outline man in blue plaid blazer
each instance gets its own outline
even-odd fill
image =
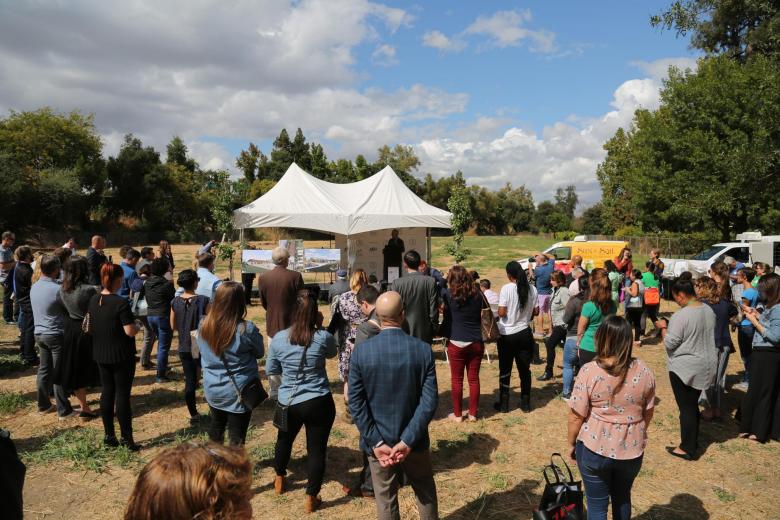
[[[438,506],[429,446],[428,426],[434,415],[438,402],[438,392],[434,360],[430,345],[408,335],[401,329],[404,319],[403,305],[399,293],[389,291],[377,298],[376,312],[381,321],[381,332],[363,343],[353,351],[350,363],[349,382],[349,406],[353,419],[361,434],[361,449],[368,454],[379,520],[400,520],[397,493],[402,482],[411,484],[416,496],[421,520],[433,520],[438,518]]]

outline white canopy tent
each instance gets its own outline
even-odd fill
[[[293,163],[275,186],[260,198],[234,212],[234,226],[241,230],[251,228],[273,227],[306,229],[342,235],[347,238],[347,248],[351,248],[350,237],[373,231],[397,228],[451,228],[451,214],[426,203],[411,191],[389,166],[369,178],[354,183],[344,184],[332,183],[315,178]],[[350,268],[354,261],[353,254],[348,254]],[[429,245],[426,257],[431,253]]]
[[[417,227],[434,228],[450,228],[451,213],[427,204],[410,190],[389,166],[369,178],[354,183],[344,184],[332,183],[315,178],[293,163],[277,184],[267,193],[248,205],[234,211],[234,224],[237,229],[276,227],[307,229],[349,236],[365,232],[384,229]]]

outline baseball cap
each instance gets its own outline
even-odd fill
[[[338,269],[336,273],[339,278],[345,278],[347,275],[347,271],[344,269]]]

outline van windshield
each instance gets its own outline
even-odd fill
[[[708,260],[722,252],[725,248],[721,246],[714,246],[703,251],[690,258],[693,260]]]

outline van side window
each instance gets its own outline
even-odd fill
[[[743,263],[749,263],[749,247],[737,247],[729,249],[725,252],[725,256],[729,256],[733,257],[737,261]]]
[[[560,247],[553,249],[550,253],[554,256],[556,260],[571,260],[571,247]]]

